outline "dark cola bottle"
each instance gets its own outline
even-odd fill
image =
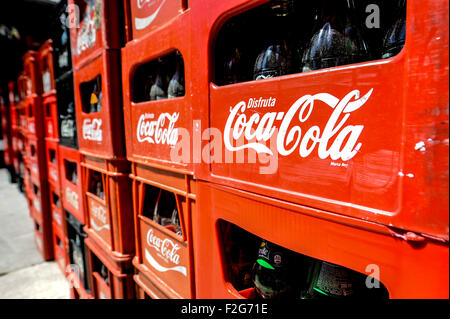
[[[244,290],[252,287],[252,271],[255,260],[254,256],[255,254],[255,247],[257,248],[260,243],[255,237],[251,236],[243,230],[229,223],[220,223],[223,242],[224,256],[226,256],[230,281],[238,291]]]
[[[255,63],[253,73],[253,79],[258,80],[290,74],[294,72],[294,59],[295,49],[291,39],[291,34],[290,32],[291,26],[290,22],[295,3],[291,0],[275,0],[269,3],[269,20],[274,21],[266,26],[268,37],[268,41],[258,56]]]
[[[222,47],[219,48],[221,57],[218,67],[218,71],[223,73],[219,75],[220,79],[218,82],[219,85],[227,85],[242,82],[246,80],[244,63],[243,48],[241,41],[242,37],[240,31],[242,34],[241,25],[235,19],[231,19],[226,23],[222,29],[221,41]]]
[[[223,68],[223,79],[221,85],[225,85],[238,83],[243,81],[242,74],[241,50],[238,47],[228,48]]]
[[[318,5],[316,9],[318,13],[312,37],[308,43],[303,54],[302,63],[302,71],[304,72],[360,62],[368,60],[370,56],[367,44],[362,35],[362,26],[359,21],[355,16],[356,8],[355,10],[354,0],[318,0]]]
[[[292,253],[285,249],[279,246],[264,240],[263,239],[258,252],[258,256],[253,268],[252,278],[255,288],[256,297],[264,299],[276,299],[294,296],[296,282],[294,278],[295,265]]]
[[[170,80],[168,87],[168,98],[172,98],[181,97],[185,95],[185,87],[184,70],[184,66],[183,59],[178,50],[175,56],[176,62],[176,69],[174,74]]]
[[[308,276],[309,280],[308,287],[301,293],[300,298],[303,299],[326,299],[347,298],[351,298],[356,296],[355,292],[357,287],[355,280],[356,279],[355,274],[352,270],[330,263],[318,260],[315,260],[310,263],[309,275]]]
[[[176,210],[176,202],[173,194],[165,190],[161,190],[158,197],[154,210],[153,221],[159,224],[164,227],[172,225],[172,219],[173,211]]]
[[[160,64],[157,68],[156,76],[154,82],[151,87],[150,92],[150,100],[159,100],[166,99],[167,97],[167,80],[165,75],[164,74],[162,64],[161,62]]]
[[[397,18],[395,22],[392,26],[388,31],[384,38],[383,43],[383,47],[382,58],[384,59],[392,57],[396,55],[401,51],[404,46],[406,38],[406,0],[402,0],[398,1]]]

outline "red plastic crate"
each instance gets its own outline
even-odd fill
[[[59,155],[59,149],[58,140],[49,139],[45,139],[46,154],[47,166],[46,164],[47,170],[47,174],[49,183],[59,190],[60,186]]]
[[[120,51],[112,50],[104,50],[101,55],[84,67],[74,72],[74,81],[76,113],[79,145],[80,152],[84,154],[107,159],[119,158],[125,156],[122,115],[120,71],[118,67],[120,63]],[[100,112],[88,113],[90,100],[91,96],[91,92],[86,91],[82,93],[82,86],[96,80],[99,75],[101,79],[102,97],[100,98],[102,107]]]
[[[131,182],[128,176],[128,169],[117,171],[117,167],[121,167],[127,168],[129,164],[125,161],[120,161],[113,164],[97,158],[83,156],[81,165],[84,183],[83,184],[83,190],[84,200],[86,204],[86,232],[91,239],[95,241],[106,252],[117,260],[126,258],[131,259],[134,254],[134,244],[133,211],[131,195]],[[103,198],[98,197],[96,190],[97,182],[102,184]],[[99,167],[102,163],[106,167]]]
[[[192,125],[192,103],[191,96],[194,92],[193,82],[194,78],[191,60],[191,45],[189,30],[191,23],[191,13],[187,11],[173,19],[162,28],[156,29],[137,40],[130,42],[122,50],[123,99],[124,107],[124,118],[127,158],[131,161],[162,168],[166,168],[188,174],[192,174],[194,168],[190,159],[184,160],[177,156],[177,148],[183,141],[187,146],[185,150],[190,153],[194,131]],[[146,63],[167,55],[175,50],[179,51],[183,57],[185,78],[185,95],[181,97],[156,101],[134,102],[133,93],[135,89],[132,85],[139,85],[138,81],[133,80],[137,69]],[[165,133],[167,138],[161,138]]]
[[[59,145],[59,166],[60,172],[61,194],[63,206],[66,210],[72,214],[84,225],[86,221],[85,216],[83,196],[82,195],[82,175],[80,163],[81,157],[79,151],[71,148]],[[77,180],[72,182],[73,171],[76,171]]]
[[[34,237],[36,246],[38,250],[42,256],[44,260],[48,261],[53,260],[54,256],[53,251],[53,243],[52,232],[51,221],[45,219],[33,218],[34,232],[35,236]]]
[[[63,232],[61,231],[60,227],[53,224],[53,238],[54,260],[58,265],[61,271],[65,276],[67,275],[68,257],[68,244]]]
[[[42,78],[41,78],[39,62],[40,58],[39,52],[34,51],[30,50],[31,51],[27,51],[23,57],[23,66],[24,70],[23,75],[24,77],[20,80],[22,81],[21,88],[22,92],[24,92],[25,96],[38,95],[42,94]]]
[[[198,209],[202,212],[193,218],[195,262],[196,276],[196,290],[198,298],[244,298],[243,294],[238,292],[229,281],[226,274],[226,266],[223,256],[222,237],[219,231],[218,223],[224,221],[237,226],[254,235],[265,239],[298,253],[346,267],[364,274],[369,274],[366,270],[368,265],[376,264],[379,268],[380,280],[387,288],[391,298],[448,298],[449,249],[446,243],[430,239],[420,242],[407,241],[407,236],[401,236],[401,232],[390,227],[364,221],[271,198],[205,182],[198,182]]]
[[[103,250],[90,236],[85,241],[88,248],[89,272],[93,295],[97,299],[134,299],[135,293],[133,278],[133,268],[131,262],[131,258],[125,259],[118,263],[111,258],[111,255]],[[106,268],[108,273],[108,281],[106,281],[102,278],[99,267],[103,264]]]
[[[57,140],[59,139],[58,122],[58,116],[57,103],[56,94],[50,94],[45,97],[42,102],[42,108],[44,113],[45,129],[44,127],[45,133],[45,137]]]
[[[69,5],[68,10],[71,21],[79,21],[79,26],[70,28],[72,60],[74,69],[78,69],[85,64],[99,56],[104,49],[120,49],[122,42],[123,26],[121,16],[123,9],[121,1],[117,0],[111,0],[105,1],[97,0],[91,1],[92,8],[83,0],[68,0]],[[79,19],[73,15],[79,13]],[[73,10],[75,5],[78,10]]]
[[[124,0],[126,35],[127,42],[141,38],[153,30],[157,28],[165,25],[188,9],[188,0],[161,0],[153,1],[131,0]]]
[[[29,209],[32,211],[31,214],[37,216],[41,222],[47,223],[47,220],[51,222],[52,216],[51,208],[50,203],[50,197],[48,185],[46,181],[40,181],[34,180],[32,176],[29,180],[28,187],[28,197],[30,201],[31,208]]]
[[[52,41],[53,40],[49,39],[40,47],[39,52],[39,69],[41,76],[42,89],[42,93],[43,97],[47,96],[47,95],[56,93],[55,88],[55,78],[54,65],[53,52]]]
[[[194,284],[194,261],[193,256],[191,220],[196,213],[196,183],[189,176],[144,166],[137,164],[133,164],[131,177],[133,181],[133,199],[136,239],[136,256],[132,261],[138,272],[142,274],[141,281],[148,280],[147,288],[154,293],[149,295],[174,299],[195,297]],[[174,194],[182,230],[182,238],[167,227],[161,226],[148,217],[144,216],[145,202],[146,191],[152,190],[148,187],[164,190]],[[160,244],[164,242],[164,246]]]
[[[196,168],[197,178],[319,209],[438,237],[448,242],[448,142],[448,115],[442,105],[448,105],[448,23],[448,0],[407,1],[407,18],[406,43],[401,53],[392,58],[285,76],[218,87],[210,78],[210,73],[204,72],[194,78],[194,84],[199,93],[193,97],[194,117],[221,131],[222,163],[203,164]],[[190,2],[193,12],[202,12],[193,21],[192,50],[193,62],[191,67],[196,70],[207,70],[213,63],[211,46],[221,26],[230,16],[267,1],[235,0],[225,1],[212,5],[206,0]],[[245,137],[244,128],[257,128],[256,121],[267,124],[266,132],[273,128],[279,130],[278,138],[273,134],[271,143]],[[254,108],[248,104],[261,97],[272,102],[274,106]],[[237,132],[236,139],[241,139],[242,152],[236,150],[236,142],[231,132]],[[421,61],[434,60],[435,64],[425,67]],[[232,164],[224,163],[227,155],[234,159]],[[241,154],[246,164],[239,163],[237,159]],[[310,138],[320,135],[320,142]],[[431,21],[430,14],[439,18]],[[252,163],[248,163],[252,157],[257,159]],[[262,155],[258,160],[257,151]]]

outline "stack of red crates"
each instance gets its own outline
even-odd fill
[[[448,1],[407,1],[407,18],[406,43],[402,52],[393,58],[262,80],[220,86],[214,79],[214,71],[208,71],[214,64],[214,43],[219,31],[228,19],[262,4],[267,1],[235,0],[216,2],[202,0],[190,2],[192,12],[201,12],[192,22],[192,69],[199,70],[193,79],[195,90],[192,101],[195,118],[223,132],[219,142],[221,149],[233,158],[241,155],[233,147],[248,145],[249,151],[241,154],[247,163],[224,164],[213,161],[196,169],[196,177],[203,180],[197,187],[199,212],[193,219],[196,280],[196,298],[248,298],[254,295],[251,290],[240,288],[236,281],[237,272],[228,253],[235,243],[240,248],[246,248],[245,238],[262,238],[302,255],[341,266],[366,275],[378,268],[380,282],[386,287],[390,298],[448,298],[448,179],[448,152],[448,113],[430,110],[448,104],[448,28],[439,23],[429,23],[428,15],[439,13],[440,21],[448,20]],[[353,101],[366,96],[360,109],[351,113],[351,120],[344,125],[365,125],[360,141],[363,146],[353,159],[332,159],[317,152],[318,145],[310,142],[306,147],[315,147],[309,156],[299,153],[300,144],[294,142],[311,129],[323,131],[333,109],[319,101],[309,109],[310,115],[295,113],[290,125],[280,129],[281,120],[301,104],[293,104],[304,96],[322,93],[334,96],[339,101],[353,91]],[[288,137],[273,147],[260,139],[236,141],[248,123],[256,130],[255,114],[262,116],[270,111],[274,117],[273,127]],[[276,103],[269,108],[252,108],[248,103],[261,97],[276,99]],[[271,149],[271,155],[260,162],[256,153],[257,144]],[[253,149],[256,162],[249,163]],[[228,230],[235,229],[237,234],[244,232],[243,238]],[[254,257],[258,252],[258,246],[253,249]]]
[[[122,22],[119,15],[123,10],[121,1],[92,1],[88,3],[82,0],[70,0],[69,4],[76,5],[80,10],[80,28],[71,28],[72,59],[74,72],[74,86],[79,148],[81,157],[82,177],[83,183],[81,193],[85,211],[84,217],[88,258],[87,274],[91,285],[91,293],[94,298],[102,298],[125,299],[134,297],[134,292],[132,258],[134,254],[134,234],[132,213],[131,186],[129,179],[129,166],[125,156],[121,94],[120,55]]]
[[[84,240],[87,236],[83,228],[86,222],[84,202],[82,193],[83,183],[81,165],[81,157],[78,147],[75,113],[73,74],[71,56],[71,43],[69,25],[65,24],[68,19],[68,13],[67,0],[62,0],[56,9],[56,15],[52,32],[52,40],[47,42],[48,46],[42,46],[42,66],[48,65],[50,72],[50,80],[47,86],[47,94],[48,106],[46,116],[46,143],[49,179],[51,185],[50,189],[51,203],[53,217],[55,258],[71,285],[71,296],[76,299],[92,299],[91,286],[88,274],[88,255]]]
[[[12,165],[13,154],[12,149],[12,141],[11,118],[11,109],[7,102],[8,102],[8,99],[5,99],[4,92],[0,89],[0,106],[1,126],[3,145],[3,152],[4,152],[3,156],[5,167],[7,168],[10,175],[10,180],[13,181],[14,177]]]
[[[42,81],[40,69],[40,56],[39,52],[29,51],[23,56],[24,66],[23,80],[25,91],[25,97],[22,103],[25,111],[26,120],[20,115],[21,122],[27,122],[23,132],[25,140],[26,157],[24,161],[25,165],[26,176],[25,180],[26,186],[26,192],[30,208],[30,213],[35,226],[35,241],[39,251],[45,260],[52,260],[54,255],[53,248],[52,218],[50,208],[49,184],[47,176],[45,133],[44,116],[42,89]]]
[[[191,99],[194,89],[192,85],[194,76],[191,61],[191,46],[190,39],[192,12],[187,6],[187,1],[175,0],[162,3],[145,3],[141,6],[135,1],[124,1],[126,9],[127,43],[122,50],[122,74],[125,130],[127,157],[131,164],[131,177],[133,181],[133,194],[136,247],[136,256],[133,261],[136,272],[135,279],[138,298],[196,298],[191,221],[197,211],[197,184],[193,177],[193,166],[189,160],[184,162],[177,159],[174,150],[179,141],[178,128],[185,128],[185,142],[189,143],[193,130],[192,126]],[[184,65],[185,95],[180,97],[150,101],[150,87],[146,87],[149,78],[158,72],[157,63],[175,57]],[[177,210],[181,232],[174,232],[174,225],[162,225],[155,215],[157,210],[165,206],[167,210]]]
[[[15,117],[17,121],[17,130],[15,136],[15,143],[13,142],[13,148],[15,152],[14,163],[14,168],[16,172],[18,181],[18,188],[25,194],[30,210],[30,216],[33,216],[31,209],[33,196],[32,195],[33,189],[31,179],[31,167],[27,152],[27,120],[25,104],[27,94],[26,93],[26,77],[22,71],[17,80],[17,94],[15,112]],[[10,99],[13,98],[14,86],[10,86]]]
[[[54,258],[63,273],[66,274],[66,268],[68,265],[68,244],[65,217],[63,213],[61,187],[59,151],[58,109],[57,104],[56,87],[54,61],[52,40],[47,40],[41,47],[39,51],[39,64],[42,81],[42,109],[44,120],[44,124],[43,131],[45,139],[45,150],[46,166],[49,189],[48,195],[49,207],[51,214]]]
[[[26,161],[27,157],[26,151],[27,131],[27,120],[26,109],[25,105],[27,94],[27,78],[23,72],[19,76],[17,80],[17,90],[19,97],[15,109],[16,113],[17,125],[17,133],[15,137],[16,141],[15,146],[13,143],[13,150],[15,147],[16,156],[13,163],[16,173],[18,177],[18,184],[19,190],[26,193],[26,189],[24,189],[24,183],[25,163],[30,164]]]
[[[48,175],[50,187],[46,197],[53,212],[53,225],[56,256],[68,248],[65,261],[74,266],[68,273],[73,298],[257,298],[251,270],[267,242],[282,247],[275,263],[284,261],[284,253],[303,264],[295,269],[297,276],[325,264],[339,272],[367,280],[369,274],[379,280],[381,289],[371,296],[397,298],[448,298],[448,108],[448,58],[448,28],[441,23],[448,20],[448,0],[407,1],[406,42],[400,53],[389,58],[306,72],[299,69],[291,74],[254,81],[223,83],[220,78],[224,62],[219,60],[223,49],[237,52],[233,46],[241,40],[249,49],[263,33],[255,26],[255,38],[244,38],[253,21],[260,20],[267,0],[188,1],[184,0],[150,1],[120,0],[102,1],[67,0],[80,14],[79,27],[70,29],[73,81],[63,82],[72,76],[58,72],[62,83],[74,90],[79,150],[64,144],[57,134],[63,129],[58,123],[52,81],[47,78],[45,64],[50,68],[50,44],[43,45],[39,56],[45,91],[39,104],[35,53],[25,55],[25,70],[17,82],[21,103],[14,102],[18,124],[17,142],[26,139],[25,179],[32,215],[41,230],[43,225],[43,176]],[[157,82],[164,75],[166,81],[176,69],[176,73],[184,80],[184,94],[169,96]],[[232,38],[226,30],[251,10],[255,15]],[[35,137],[39,129],[46,138],[46,162],[40,161],[42,141]],[[307,286],[298,277],[287,278],[290,285]],[[257,54],[246,60],[251,74]],[[12,143],[20,163],[20,146]],[[42,123],[35,115],[42,114]],[[355,148],[346,148],[355,141]]]
[[[9,111],[11,135],[11,141],[10,160],[12,167],[12,173],[16,179],[18,175],[18,137],[19,125],[17,117],[17,113],[16,108],[19,101],[19,96],[18,92],[17,83],[18,82],[12,81],[8,83],[8,91]]]

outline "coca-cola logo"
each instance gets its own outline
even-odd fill
[[[85,119],[83,122],[82,133],[84,139],[86,140],[97,141],[101,142],[102,140],[102,130],[101,128],[102,124],[102,120],[100,119]]]
[[[95,205],[91,203],[90,211],[92,216],[90,220],[92,228],[98,232],[104,229],[110,230],[110,226],[108,222],[107,224],[107,218],[106,209],[102,206]],[[102,225],[96,224],[96,220],[103,224]]]
[[[154,234],[153,229],[150,229],[147,234],[147,243],[149,247],[153,248],[157,251],[159,256],[167,262],[170,262],[174,264],[178,265],[180,261],[180,256],[178,253],[180,246],[176,243],[174,243],[171,239],[165,238],[167,239],[162,239],[158,237]]]
[[[160,272],[175,271],[187,276],[187,269],[183,266],[179,266],[180,258],[179,251],[181,247],[168,238],[163,239],[155,235],[153,229],[150,229],[147,233],[147,237],[146,237],[148,246],[156,251],[157,256],[163,260],[164,262],[176,265],[172,267],[166,267],[160,264],[152,255],[146,248],[145,250],[145,258],[153,268]]]
[[[155,20],[164,4],[165,4],[166,0],[137,0],[137,9],[144,12],[145,17],[135,17],[134,21],[136,30],[141,30],[147,28]]]
[[[86,11],[84,17],[77,35],[77,41],[76,54],[79,55],[84,51],[94,46],[96,42],[96,32],[98,24],[96,22],[96,18],[97,12],[91,2],[86,8]]]
[[[313,95],[305,95],[294,102],[287,112],[269,112],[261,116],[259,112],[255,112],[248,118],[244,111],[252,107],[262,107],[248,104],[243,100],[230,109],[230,114],[227,120],[224,131],[224,145],[230,151],[239,151],[245,149],[252,149],[258,153],[273,155],[272,151],[263,143],[271,139],[277,128],[276,145],[278,153],[283,156],[290,156],[297,148],[300,157],[305,158],[312,154],[317,147],[318,158],[347,161],[354,157],[360,150],[363,144],[358,141],[365,125],[345,125],[352,113],[362,107],[369,99],[373,92],[372,88],[367,94],[360,98],[360,91],[356,90],[350,92],[344,98],[340,99],[328,93],[321,93]],[[323,129],[318,125],[311,125],[307,131],[302,131],[301,123],[306,123],[313,112],[317,102],[321,102],[333,109],[332,113]],[[233,140],[237,141],[243,137],[248,142],[243,145],[234,146]],[[291,126],[296,114],[299,125]],[[276,99],[268,98],[267,107]],[[329,145],[333,138],[333,142]]]
[[[66,194],[66,200],[77,210],[79,209],[78,194],[70,189],[69,187],[66,187],[65,196]]]
[[[170,146],[175,146],[178,140],[178,129],[174,128],[177,121],[179,117],[179,111],[172,114],[166,113],[162,113],[156,121],[154,113],[146,113],[141,115],[138,122],[137,129],[137,140],[141,143],[145,141],[152,144],[166,144]]]

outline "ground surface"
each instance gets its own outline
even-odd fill
[[[69,286],[62,273],[55,262],[45,262],[37,250],[34,241],[33,225],[29,213],[26,201],[24,195],[18,191],[17,184],[13,184],[9,183],[9,176],[6,169],[0,169],[0,299],[63,299],[70,298]]]

